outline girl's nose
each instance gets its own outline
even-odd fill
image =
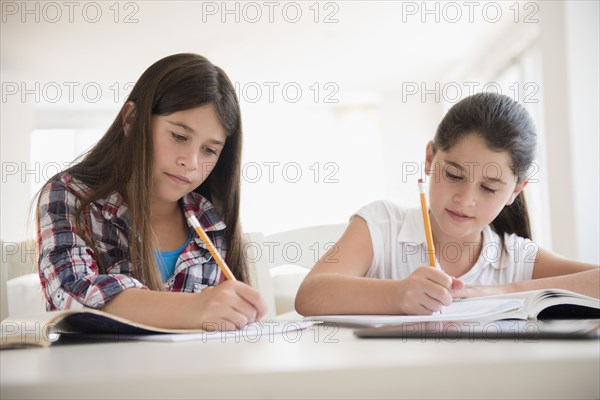
[[[453,200],[457,203],[464,207],[471,207],[475,205],[476,201],[475,189],[469,186],[462,189],[463,190],[457,191],[454,195]]]
[[[196,170],[198,167],[199,157],[197,152],[188,152],[190,153],[186,153],[180,154],[177,160],[178,165],[185,167],[188,170]]]

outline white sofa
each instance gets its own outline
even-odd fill
[[[267,318],[294,312],[294,304],[297,291],[302,281],[310,269],[340,237],[344,231],[346,224],[332,224],[307,227],[265,235],[261,232],[245,234],[245,246],[251,283],[264,297],[269,308]]]
[[[31,241],[14,242],[2,241],[1,245],[0,266],[0,319],[3,319],[10,315],[21,315],[45,311],[45,300],[43,297],[40,283],[36,268],[35,257],[35,243]]]

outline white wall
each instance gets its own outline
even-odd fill
[[[443,114],[443,108],[440,102],[423,100],[420,95],[409,96],[405,93],[399,92],[387,92],[378,111],[382,127],[384,152],[385,198],[402,204],[418,206],[419,202],[417,180],[424,177],[424,171],[425,149],[427,142],[432,139]]]
[[[543,53],[545,121],[547,140],[548,179],[553,249],[560,254],[595,263],[599,263],[599,216],[598,211],[600,202],[598,174],[600,170],[598,159],[599,139],[598,109],[600,109],[598,72],[600,68],[599,59],[598,2],[575,1],[571,2],[548,2],[543,4],[541,44]]]
[[[600,145],[600,121],[599,116],[600,104],[599,95],[600,83],[599,79],[600,73],[600,35],[598,22],[600,13],[598,1],[566,3],[566,48],[569,119],[570,128],[573,187],[576,224],[576,255],[583,260],[596,263],[600,263],[600,247],[599,243],[600,219],[599,213],[600,205],[600,165],[599,161]]]
[[[39,172],[28,173],[27,170],[33,170],[30,164],[29,154],[30,146],[30,134],[33,129],[33,112],[30,104],[13,101],[7,102],[3,101],[0,105],[1,148],[2,166],[0,201],[1,222],[0,237],[6,241],[15,241],[24,239],[27,235],[28,227],[27,221],[31,202],[28,182],[39,178]]]
[[[382,197],[385,191],[382,138],[372,104],[341,103],[331,105],[299,104],[281,104],[264,107],[243,105],[245,141],[242,168],[242,224],[245,231],[262,231],[267,233],[311,225],[346,222],[353,212],[366,203]]]

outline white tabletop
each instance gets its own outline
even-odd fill
[[[266,335],[259,339],[231,336],[224,340],[166,343],[148,342],[59,345],[48,348],[11,350],[0,351],[1,398],[296,398],[579,398],[600,398],[600,340],[554,340],[537,341],[509,340],[361,339],[354,337],[352,329],[327,326],[315,326],[303,331]]]

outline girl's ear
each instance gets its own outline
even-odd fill
[[[121,117],[124,131],[125,135],[129,135],[131,128],[132,123],[135,117],[135,102],[131,101],[126,102],[121,111]]]
[[[528,179],[525,179],[524,181],[519,184],[517,184],[513,192],[509,198],[506,204],[508,206],[512,204],[517,197],[527,185],[528,183]]]
[[[429,141],[426,146],[425,170],[425,174],[429,176],[431,172],[432,165],[434,156],[433,147],[433,142]]]

